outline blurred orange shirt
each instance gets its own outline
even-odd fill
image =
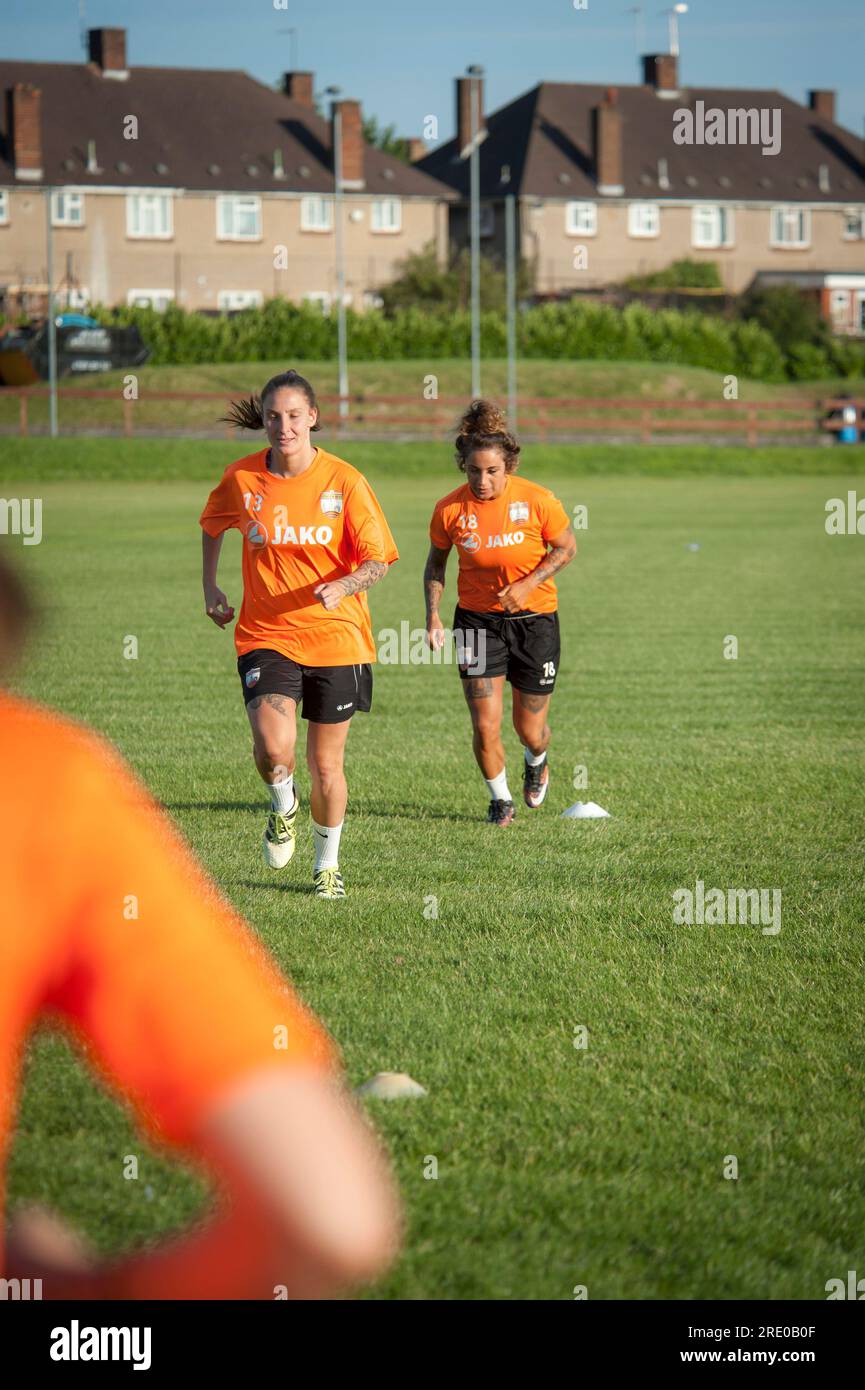
[[[459,554],[458,595],[461,607],[474,612],[504,612],[498,591],[533,572],[548,553],[548,544],[567,529],[570,520],[558,498],[548,489],[510,473],[499,498],[483,501],[476,498],[467,482],[436,503],[428,532],[435,548],[447,550],[456,545]],[[529,595],[530,612],[551,613],[557,610],[557,591],[553,578],[542,581]]]
[[[364,476],[349,464],[318,447],[311,466],[296,477],[282,477],[266,470],[267,447],[228,466],[220,484],[210,494],[199,523],[214,538],[233,526],[243,533],[243,602],[234,633],[238,656],[260,647],[276,650],[302,665],[319,666],[360,664],[377,660],[366,592],[345,596],[334,611],[325,610],[313,591],[318,584],[343,577],[371,558],[390,565],[398,559],[398,551],[378,501]]]
[[[112,747],[86,729],[34,704],[0,692],[0,868],[4,913],[0,942],[0,1273],[3,1266],[4,1181],[26,1036],[40,1017],[51,1014],[65,1023],[100,1076],[131,1103],[138,1121],[153,1139],[193,1148],[196,1129],[212,1103],[246,1075],[267,1067],[302,1064],[337,1071],[340,1063],[334,1042],[296,995],[252,931],[217,892],[169,820]]]

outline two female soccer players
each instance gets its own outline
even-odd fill
[[[468,480],[436,504],[430,526],[431,546],[424,574],[428,642],[436,650],[445,638],[439,611],[449,553],[455,545],[459,551],[458,602],[452,623],[458,645],[460,673],[472,720],[474,753],[491,795],[487,820],[504,827],[514,820],[514,806],[506,775],[505,756],[500,734],[505,680],[512,685],[512,721],[525,750],[523,793],[527,807],[540,807],[549,787],[547,751],[550,735],[547,714],[559,664],[560,638],[554,575],[574,557],[577,548],[564,507],[548,489],[515,476],[521,451],[500,410],[488,401],[475,400],[465,412],[456,441],[456,461]]]

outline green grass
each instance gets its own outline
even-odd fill
[[[352,1085],[380,1070],[406,1070],[430,1091],[421,1102],[369,1105],[394,1157],[410,1218],[403,1260],[370,1298],[569,1298],[578,1283],[594,1298],[823,1299],[826,1280],[863,1266],[862,1067],[865,539],[824,534],[824,501],[857,485],[845,470],[860,451],[812,450],[814,474],[771,475],[785,451],[741,451],[756,467],[746,475],[727,468],[734,451],[707,452],[698,471],[681,477],[674,450],[611,452],[612,465],[593,471],[598,451],[526,450],[526,471],[590,510],[577,561],[560,579],[564,651],[553,708],[552,789],[547,806],[503,834],[482,824],[487,795],[471,756],[467,719],[453,668],[378,666],[373,714],[355,719],[349,742],[350,805],[342,858],[350,898],[335,906],[310,899],[307,833],[285,877],[268,876],[258,856],[264,801],[252,764],[230,640],[201,617],[197,517],[207,485],[232,454],[220,444],[183,446],[154,444],[81,450],[67,442],[20,445],[3,470],[3,494],[44,497],[44,542],[18,553],[44,608],[18,687],[105,730],[165,804],[205,863],[340,1041]],[[42,1038],[33,1046],[10,1174],[10,1196],[47,1198],[108,1252],[174,1229],[196,1212],[203,1190],[191,1173],[147,1149],[58,1039]],[[392,523],[403,558],[372,596],[374,629],[421,621],[420,576],[431,504],[454,483],[448,452],[345,446],[345,456],[367,469]],[[769,938],[756,926],[673,926],[671,893],[700,879],[708,886],[782,889],[782,932]],[[557,814],[579,796],[610,809],[608,822],[568,822]],[[239,541],[231,535],[222,561],[221,586],[239,599]],[[122,1155],[142,1155],[140,1182],[122,1180]],[[122,659],[123,636],[138,635],[139,660]],[[520,750],[508,731],[509,768],[517,782]],[[739,660],[722,659],[726,635],[738,636]],[[739,1180],[723,1180],[725,1156],[738,1156]],[[572,789],[575,765],[587,765],[588,789]],[[588,1050],[573,1047],[575,1025],[590,1028]],[[438,1157],[438,1180],[423,1179],[425,1155]],[[73,808],[52,808],[56,834]],[[438,918],[423,916],[428,895],[438,898]]]
[[[148,400],[151,392],[222,392],[226,401],[239,394],[259,391],[268,378],[292,365],[309,378],[322,398],[337,393],[338,371],[335,361],[265,362],[143,367],[138,369],[139,399],[135,407],[136,428],[217,430],[223,409],[219,402]],[[723,401],[724,375],[704,368],[644,362],[571,361],[526,359],[517,364],[521,398],[624,398]],[[351,393],[362,392],[370,396],[403,395],[417,399],[417,414],[430,407],[423,397],[425,379],[432,373],[437,377],[439,396],[471,399],[471,364],[462,359],[434,359],[421,361],[351,362],[349,375]],[[111,372],[104,375],[62,379],[62,388],[113,390],[116,400],[60,398],[60,419],[68,429],[122,428],[121,396],[125,372]],[[862,384],[843,378],[813,382],[773,384],[739,378],[739,401],[786,401],[812,405],[815,398],[829,398],[843,391],[855,394]],[[493,359],[483,362],[483,393],[505,403],[507,399],[507,361]],[[0,427],[18,427],[18,400],[0,393]],[[47,426],[48,414],[47,398],[29,402],[29,419],[34,428]],[[519,424],[525,431],[531,428],[532,407],[524,406]],[[382,406],[378,412],[372,407],[367,414],[382,414],[385,424],[394,414],[393,406]],[[333,405],[325,401],[324,420],[334,419]]]

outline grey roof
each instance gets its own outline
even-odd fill
[[[742,199],[772,202],[857,202],[865,200],[865,156],[862,139],[776,90],[682,88],[676,98],[659,97],[650,85],[619,86],[617,99],[622,115],[624,196],[629,198],[676,199]],[[546,199],[595,199],[598,195],[593,163],[592,110],[603,102],[609,85],[543,82],[486,118],[487,137],[480,143],[481,197],[494,198],[510,193]],[[693,110],[698,99],[708,108],[780,109],[781,146],[777,155],[762,155],[760,145],[680,145],[673,143],[673,112],[685,106]],[[417,167],[449,184],[463,198],[468,197],[468,159],[460,159],[456,137],[417,161]],[[658,159],[666,159],[670,188],[659,188]],[[818,182],[820,164],[828,169],[828,190],[822,191]],[[510,183],[501,181],[502,166],[510,165]]]
[[[57,184],[174,187],[258,192],[283,191],[323,193],[333,191],[330,146],[330,122],[310,108],[236,70],[130,67],[127,80],[104,78],[94,65],[11,61],[0,61],[0,87],[4,92],[16,83],[30,83],[41,90],[44,183]],[[367,145],[364,162],[365,191],[377,195],[446,199],[454,195],[425,172]],[[0,183],[16,184],[8,138],[3,104],[4,137],[0,154]],[[124,139],[124,118],[133,113],[139,120],[139,140]],[[87,146],[94,139],[100,173],[87,173]],[[281,150],[286,178],[274,177],[273,154]]]

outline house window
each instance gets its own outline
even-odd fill
[[[256,196],[220,196],[217,200],[217,237],[223,240],[254,240],[261,238],[261,199]]]
[[[61,191],[52,192],[51,199],[51,220],[53,226],[79,226],[84,224],[84,196],[80,193]]]
[[[692,246],[697,247],[707,247],[714,248],[733,245],[733,211],[721,206],[711,205],[696,205],[692,210]]]
[[[778,206],[771,210],[771,224],[770,245],[778,247],[805,247],[810,245],[810,210],[802,208]]]
[[[152,289],[144,288],[129,290],[127,294],[127,305],[138,307],[150,307],[162,313],[174,299],[174,291],[167,289]]]
[[[386,197],[373,200],[372,207],[371,230],[375,232],[399,232],[401,228],[401,200],[396,197]]]
[[[261,307],[263,300],[262,292],[257,290],[220,290],[217,295],[217,308],[222,311],[234,311],[254,307]]]
[[[332,202],[330,198],[318,195],[309,195],[301,198],[301,230],[326,232],[332,229]]]
[[[847,208],[844,212],[844,225],[842,235],[844,239],[851,240],[862,239],[865,235],[865,208]]]
[[[838,327],[847,327],[850,319],[850,292],[846,290],[833,290],[830,294],[830,315],[833,326]]]
[[[659,233],[659,209],[657,204],[649,203],[631,203],[628,208],[628,234],[633,237],[657,237]]]
[[[597,205],[589,202],[571,202],[566,205],[566,231],[567,235],[594,236],[597,232]]]
[[[495,233],[495,210],[493,204],[481,204],[479,210],[479,233],[480,237],[485,238],[493,237]]]
[[[139,194],[127,194],[126,200],[127,218],[127,236],[133,238],[167,239],[173,236],[172,202],[171,195],[160,193],[141,193]]]
[[[7,190],[0,190],[0,224],[8,224],[9,220],[9,202]]]

